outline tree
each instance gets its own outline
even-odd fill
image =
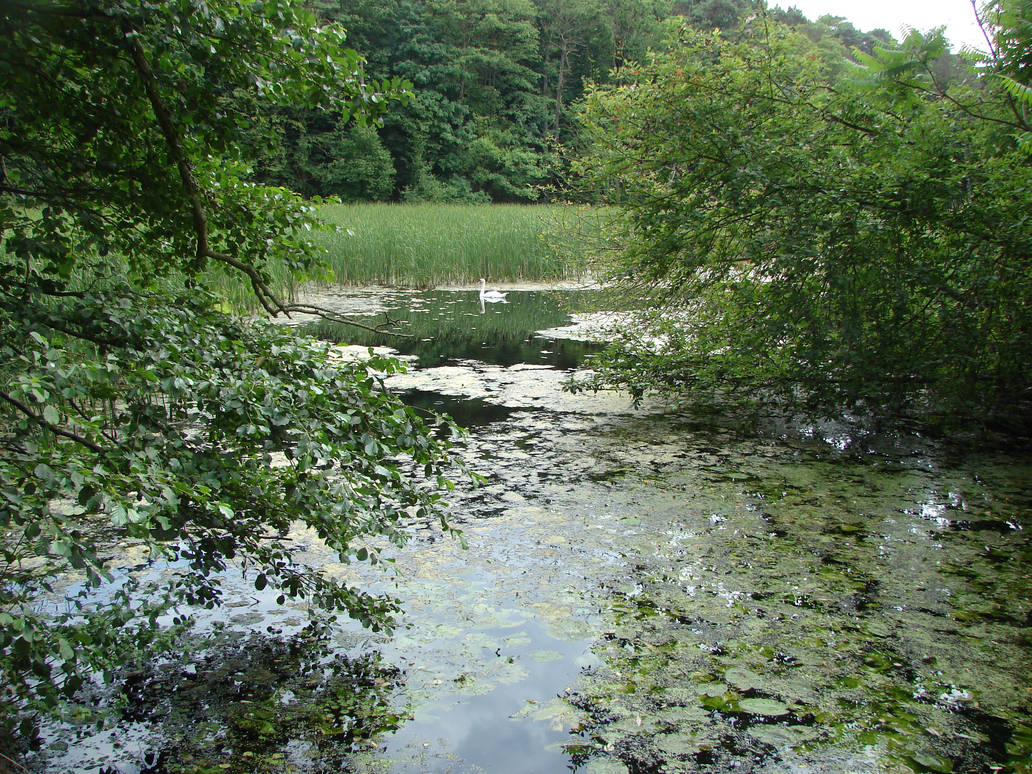
[[[599,0],[577,0],[573,2],[562,2],[558,0],[538,0],[541,29],[541,41],[543,64],[542,93],[552,101],[551,131],[558,137],[565,139],[567,106],[582,94],[588,80],[594,78],[602,80],[614,63],[615,45],[606,10]]]
[[[1029,416],[1032,281],[1026,256],[1032,242],[1030,168],[1014,137],[1023,129],[1005,91],[984,77],[975,90],[957,82],[944,95],[936,88],[932,64],[945,48],[941,35],[911,35],[901,49],[874,48],[881,69],[832,62],[806,38],[762,15],[740,31],[741,41],[685,30],[676,51],[623,73],[623,84],[594,90],[585,106],[585,127],[595,143],[580,167],[588,187],[608,191],[623,211],[619,275],[631,275],[653,300],[657,316],[602,359],[600,383],[679,393],[688,399],[771,403],[810,415],[897,418],[918,413],[926,420],[1012,422]]]
[[[269,117],[279,127],[282,139],[270,154],[256,154],[256,176],[264,183],[284,186],[306,197],[336,197],[346,201],[381,201],[389,199],[394,192],[395,170],[389,152],[384,148],[375,128],[355,125],[345,117],[317,111],[286,108]]]
[[[531,201],[538,199],[540,186],[547,180],[552,159],[547,144],[547,102],[539,93],[539,51],[535,7],[527,0],[446,0],[430,3],[402,0],[389,3],[347,3],[346,12],[322,4],[321,11],[341,19],[371,54],[370,68],[373,72],[401,74],[416,83],[416,98],[389,116],[380,135],[397,169],[396,190],[407,199]]]
[[[741,19],[754,10],[754,3],[749,0],[678,0],[674,5],[673,11],[676,15],[683,16],[690,25],[698,29],[709,31],[715,29],[726,31],[737,29]]]
[[[344,561],[379,561],[375,537],[401,543],[406,519],[442,518],[438,502],[449,466],[448,441],[381,386],[382,375],[400,367],[388,358],[346,363],[329,348],[268,323],[223,314],[198,279],[209,263],[247,276],[262,307],[271,315],[309,308],[278,298],[267,285],[266,265],[275,258],[304,273],[319,260],[305,236],[316,224],[314,208],[289,191],[253,184],[239,145],[253,118],[276,106],[319,106],[372,121],[407,90],[401,82],[368,82],[340,27],[321,26],[294,1],[7,0],[0,15],[0,77],[0,369],[0,736],[22,717],[21,734],[31,738],[33,713],[57,711],[86,679],[172,643],[189,623],[191,605],[218,606],[223,574],[242,571],[259,593],[309,601],[313,615],[347,614],[374,628],[390,627],[395,600],[353,588],[304,564],[287,531],[295,521],[308,525]],[[140,558],[136,573],[119,570],[125,550]],[[63,588],[58,580],[70,570],[82,584]]]
[[[1010,116],[1013,124],[1019,130],[1018,141],[1026,151],[1032,154],[1032,2],[1028,0],[990,0],[983,8],[978,20],[986,34],[988,51],[974,58],[988,68],[989,77],[995,80],[1006,93]]]
[[[615,49],[614,67],[625,63],[641,61],[646,57],[650,49],[659,48],[666,38],[663,21],[669,16],[672,4],[667,0],[608,0],[608,11]]]

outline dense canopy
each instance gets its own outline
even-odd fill
[[[1028,152],[1030,73],[1022,61],[1028,51],[1030,3],[1004,1],[985,11],[996,48],[972,61],[972,73],[950,69],[942,36],[912,33],[900,46],[877,45],[870,54],[826,47],[760,12],[733,37],[685,28],[673,50],[621,71],[618,83],[593,90],[582,114],[590,142],[580,164],[585,187],[621,207],[618,272],[646,290],[658,312],[600,361],[600,383],[625,385],[637,393],[662,389],[699,402],[716,398],[785,406],[813,416],[841,416],[844,411],[878,421],[918,415],[934,423],[1027,423],[1032,377],[1032,287],[1029,259],[1032,242],[1032,157]]]
[[[169,643],[188,622],[191,605],[218,606],[222,577],[243,572],[258,591],[286,600],[307,600],[313,613],[346,613],[373,627],[389,626],[394,600],[357,589],[304,564],[290,529],[304,522],[343,560],[378,561],[377,536],[399,543],[406,521],[440,517],[437,491],[445,485],[448,442],[380,383],[399,364],[378,357],[356,362],[271,324],[224,314],[197,281],[205,267],[243,274],[266,311],[277,314],[300,308],[273,295],[267,284],[268,262],[279,261],[301,275],[319,259],[305,237],[315,225],[313,206],[288,190],[254,184],[242,149],[256,143],[251,117],[279,105],[305,106],[376,121],[390,100],[407,96],[401,82],[370,83],[339,27],[325,26],[291,0],[148,2],[144,0],[5,2],[0,19],[0,173],[0,738],[22,717],[21,733],[31,738],[33,712],[58,709],[85,680]]]

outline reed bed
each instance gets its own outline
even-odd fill
[[[322,204],[319,213],[330,229],[313,235],[314,243],[325,251],[326,273],[316,278],[298,278],[282,266],[270,265],[271,287],[284,297],[295,298],[305,283],[357,286],[384,285],[397,287],[428,288],[446,285],[474,285],[483,276],[493,283],[557,281],[582,278],[587,270],[588,244],[598,237],[601,222],[600,211],[565,205],[375,204]],[[216,269],[207,275],[205,283],[233,309],[255,311],[254,297],[245,279]]]
[[[564,280],[580,274],[580,267],[559,249],[553,236],[566,216],[566,206],[553,205],[365,204],[324,206],[320,214],[335,230],[317,236],[317,243],[327,250],[330,268],[337,283],[347,285],[379,284],[425,288],[445,284],[471,284],[483,276],[495,282]]]

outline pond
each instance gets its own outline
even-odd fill
[[[415,525],[411,544],[393,552],[398,576],[338,563],[311,538],[311,559],[341,577],[398,595],[405,611],[402,627],[391,637],[371,634],[349,623],[325,632],[305,631],[301,610],[278,607],[241,583],[227,610],[231,647],[140,675],[131,702],[142,711],[40,763],[41,770],[196,771],[191,760],[232,771],[477,772],[972,772],[1032,771],[1032,458],[952,447],[923,438],[853,438],[829,428],[768,427],[745,434],[713,417],[686,415],[655,401],[635,408],[624,394],[563,394],[560,385],[594,346],[573,323],[596,301],[587,291],[510,291],[507,303],[480,307],[475,290],[425,292],[365,291],[335,297],[342,310],[366,309],[365,322],[407,320],[408,339],[342,332],[322,324],[308,329],[332,340],[396,348],[414,362],[391,382],[412,404],[451,412],[471,430],[461,452],[486,480],[480,488],[461,488],[451,496],[450,510],[468,545]],[[216,758],[190,740],[216,739]]]

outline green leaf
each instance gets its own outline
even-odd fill
[[[75,653],[66,639],[59,637],[57,640],[60,657],[67,662],[72,662],[75,658]]]
[[[752,714],[776,717],[788,714],[791,710],[784,704],[774,700],[762,698],[747,698],[742,699],[737,702],[740,709],[744,712]]]

